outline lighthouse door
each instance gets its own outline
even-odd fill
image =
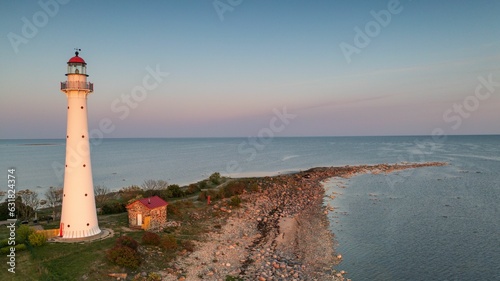
[[[137,214],[137,225],[140,226],[142,225],[142,214]]]

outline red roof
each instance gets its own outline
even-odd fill
[[[144,198],[140,199],[128,205],[127,208],[133,204],[137,203],[135,202],[140,202],[145,206],[150,209],[154,209],[160,207],[168,205],[168,203],[159,197],[157,196],[152,196],[154,197]]]
[[[69,63],[79,63],[86,64],[84,60],[80,57],[79,56],[75,56],[71,58],[70,59],[68,62]]]

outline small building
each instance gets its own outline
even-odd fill
[[[126,206],[128,214],[129,224],[130,228],[140,228],[145,230],[156,231],[161,231],[165,227],[167,220],[167,207],[168,203],[159,197],[157,196],[147,198],[143,198],[135,201]]]

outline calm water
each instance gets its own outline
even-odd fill
[[[428,137],[335,137],[313,138],[275,138],[264,143],[243,138],[199,139],[106,139],[92,146],[92,165],[95,184],[115,189],[134,184],[139,185],[146,179],[164,179],[171,183],[186,184],[205,178],[213,172],[235,176],[293,171],[319,166],[329,166],[424,161],[447,161],[451,165],[403,171],[389,175],[364,175],[341,181],[333,179],[327,184],[328,194],[334,191],[341,194],[330,203],[338,208],[330,216],[332,229],[338,241],[338,251],[345,257],[339,268],[349,272],[348,277],[354,280],[500,280],[500,223],[498,205],[500,194],[500,136],[453,136],[438,144]],[[28,188],[43,192],[50,186],[62,186],[65,146],[65,140],[0,140],[0,164],[5,173],[8,167],[17,168],[18,190]],[[5,190],[5,183],[0,186]]]
[[[500,221],[499,216],[500,182],[500,137],[456,137],[450,139],[432,155],[425,155],[424,159],[448,161],[450,165],[446,167],[434,167],[403,171],[395,174],[385,175],[361,175],[348,180],[342,179],[332,179],[326,186],[328,195],[334,192],[340,193],[336,199],[325,202],[338,207],[330,216],[332,229],[336,236],[338,244],[338,250],[343,256],[344,260],[338,268],[349,272],[348,277],[354,280],[500,280]],[[385,146],[384,151],[389,154],[405,153],[400,144]]]

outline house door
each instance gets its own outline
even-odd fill
[[[142,225],[142,214],[137,214],[137,225],[140,226]]]

